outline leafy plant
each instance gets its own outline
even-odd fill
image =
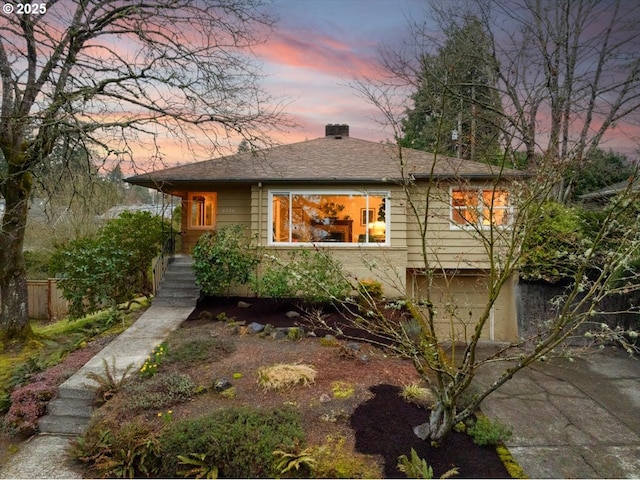
[[[133,364],[128,365],[120,376],[118,376],[115,357],[112,357],[112,365],[110,367],[106,359],[103,359],[103,366],[104,374],[99,374],[95,372],[88,372],[87,375],[88,378],[95,381],[98,385],[98,389],[96,391],[96,396],[99,400],[99,403],[104,403],[114,396],[123,386],[128,373],[133,369]]]
[[[512,436],[512,429],[498,421],[492,421],[487,417],[481,414],[476,420],[475,424],[469,427],[467,431],[477,445],[496,445],[506,441]]]
[[[149,269],[151,261],[161,249],[163,238],[163,230],[170,230],[169,226],[163,223],[162,218],[146,212],[123,212],[118,218],[110,221],[100,230],[95,238],[80,239],[59,247],[53,255],[50,264],[50,273],[56,276],[64,296],[70,303],[70,318],[77,318],[107,307],[115,310],[118,304],[131,300],[137,294],[149,295],[152,290]]]
[[[193,250],[193,267],[196,277],[196,283],[207,295],[220,295],[226,293],[233,283],[244,284],[248,282],[252,272],[259,262],[257,250],[250,246],[250,239],[246,227],[239,225],[222,227],[212,232],[208,232],[201,236]]]
[[[278,475],[284,475],[288,473],[292,473],[294,469],[298,473],[303,472],[310,475],[317,467],[317,462],[313,455],[315,449],[311,448],[305,448],[305,449],[291,453],[281,450],[277,450],[273,452],[274,457],[276,457],[276,468]],[[296,475],[297,477],[301,477],[301,475]]]
[[[70,451],[72,457],[85,464],[92,470],[98,473],[101,477],[130,478],[155,475],[158,471],[159,457],[159,443],[156,434],[145,424],[140,421],[126,422],[117,428],[105,428],[99,421],[91,424],[89,428],[82,437],[72,441]]]
[[[325,442],[321,445],[310,448],[310,455],[315,459],[315,463],[312,473],[313,478],[382,478],[382,473],[376,461],[371,457],[354,452],[345,447],[345,437],[341,436],[327,436]]]
[[[258,383],[266,390],[270,390],[281,389],[299,384],[306,386],[315,383],[316,370],[312,366],[303,364],[276,364],[276,365],[258,368]]]
[[[167,351],[166,343],[163,342],[155,347],[140,369],[139,372],[142,377],[153,377],[157,373],[159,365],[161,364],[164,358]]]
[[[259,295],[275,298],[282,298],[299,296],[307,303],[327,303],[346,298],[352,289],[351,283],[347,280],[341,264],[326,253],[319,250],[312,251],[307,249],[293,251],[283,256],[270,254],[262,259],[262,270],[260,276],[254,277],[251,282],[252,289]]]
[[[206,478],[207,479],[214,479],[218,478],[218,467],[212,464],[207,461],[207,454],[202,454],[192,453],[188,455],[177,455],[181,465],[185,465],[189,467],[178,471],[177,474],[187,478],[191,478],[195,476],[196,479]]]
[[[431,466],[429,466],[425,460],[420,458],[414,449],[412,447],[410,457],[409,459],[406,455],[401,455],[398,459],[398,469],[402,472],[409,478],[432,479],[434,474]],[[440,478],[445,479],[458,474],[458,469],[454,467],[443,474]]]
[[[273,410],[255,409],[242,407],[220,410],[198,418],[175,421],[165,427],[160,438],[162,457],[162,467],[158,474],[166,478],[174,477],[181,468],[178,455],[186,456],[193,452],[206,455],[206,464],[218,466],[219,477],[236,478],[251,478],[275,476],[277,472],[274,466],[273,452],[278,449],[289,450],[304,439],[303,433],[298,412],[290,408],[284,408]]]

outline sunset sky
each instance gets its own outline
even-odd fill
[[[374,110],[347,85],[357,75],[372,75],[378,48],[381,43],[393,45],[401,41],[406,32],[407,16],[420,17],[426,3],[416,0],[275,0],[272,11],[281,19],[267,44],[257,50],[269,77],[265,85],[275,96],[284,95],[293,101],[286,111],[302,127],[285,138],[286,143],[324,136],[324,126],[328,123],[348,123],[352,136],[376,141],[388,138],[372,118]]]
[[[390,138],[372,118],[377,113],[373,107],[357,96],[354,90],[347,85],[357,75],[373,73],[377,50],[381,44],[391,45],[398,44],[406,35],[408,22],[406,18],[424,19],[427,2],[420,0],[275,0],[273,11],[280,19],[268,43],[256,50],[264,64],[265,73],[270,75],[264,86],[275,95],[285,95],[293,101],[286,111],[301,127],[281,139],[285,144],[323,136],[325,123],[346,123],[350,125],[350,134],[355,137],[377,141]],[[640,126],[614,130],[608,134],[601,146],[634,156],[640,142]]]

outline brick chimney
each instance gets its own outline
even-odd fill
[[[345,124],[327,124],[325,127],[325,137],[330,137],[331,136],[337,139],[341,139],[343,137],[349,137],[349,125]]]

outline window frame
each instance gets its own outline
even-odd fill
[[[187,225],[190,230],[211,230],[216,228],[217,220],[217,192],[189,192],[187,203]],[[212,225],[194,225],[192,221],[192,212],[195,196],[205,196],[205,209],[207,204],[207,198],[212,205],[212,212],[213,216],[212,221]]]
[[[464,230],[475,229],[488,230],[492,228],[510,228],[512,223],[513,215],[513,206],[511,202],[511,192],[508,188],[475,186],[471,187],[457,187],[451,186],[449,189],[449,221],[451,230]],[[453,218],[456,212],[461,216],[461,210],[454,205],[454,192],[476,192],[475,197],[478,203],[474,210],[478,212],[476,221],[472,222],[468,221],[464,223],[460,223]],[[494,206],[492,210],[490,203],[485,206],[484,197],[485,193],[493,193],[496,192],[506,192],[508,199],[506,206]],[[499,210],[506,211],[507,219],[506,223],[497,223],[493,220],[494,212]],[[491,213],[491,221],[486,223],[484,221],[485,216],[481,213],[487,208]],[[470,211],[469,206],[463,210]]]
[[[312,189],[298,188],[294,189],[282,188],[270,188],[268,192],[267,227],[267,246],[300,247],[316,246],[346,248],[344,247],[363,247],[367,248],[371,247],[390,246],[391,230],[391,195],[389,190],[365,190],[343,189]],[[273,210],[273,200],[274,196],[283,196],[288,195],[289,207],[289,222],[291,223],[293,212],[292,199],[294,195],[331,195],[360,196],[366,198],[365,207],[363,208],[369,209],[369,196],[376,196],[383,197],[385,202],[385,242],[373,242],[369,241],[361,242],[334,242],[292,241],[293,237],[293,233],[291,229],[289,231],[289,242],[274,241],[273,226],[274,217]],[[368,240],[369,235],[368,228],[365,234]],[[353,221],[358,222],[359,218],[354,218]]]

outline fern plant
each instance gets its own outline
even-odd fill
[[[307,469],[309,473],[312,473],[316,467],[317,462],[313,455],[313,448],[306,448],[298,452],[294,453],[286,452],[282,450],[277,450],[273,452],[274,456],[278,458],[276,462],[276,469],[280,475],[283,475],[294,470],[297,472]]]
[[[201,453],[192,453],[186,456],[180,454],[177,457],[181,465],[185,465],[188,467],[177,472],[177,473],[185,478],[191,478],[195,476],[196,479],[206,478],[207,479],[218,479],[218,467],[207,461],[207,454]]]
[[[431,466],[429,466],[425,460],[419,457],[415,450],[411,449],[410,459],[405,455],[401,455],[398,459],[398,469],[409,478],[429,479],[433,479],[433,470]],[[458,469],[454,467],[443,474],[440,478],[443,479],[449,478],[458,474]]]
[[[98,384],[98,388],[96,391],[96,397],[99,399],[97,403],[104,403],[114,396],[122,387],[127,376],[133,367],[133,363],[127,366],[121,376],[118,377],[115,357],[112,357],[112,364],[110,367],[106,359],[103,359],[104,374],[100,374],[93,372],[89,372],[87,375],[88,378],[94,381]]]

